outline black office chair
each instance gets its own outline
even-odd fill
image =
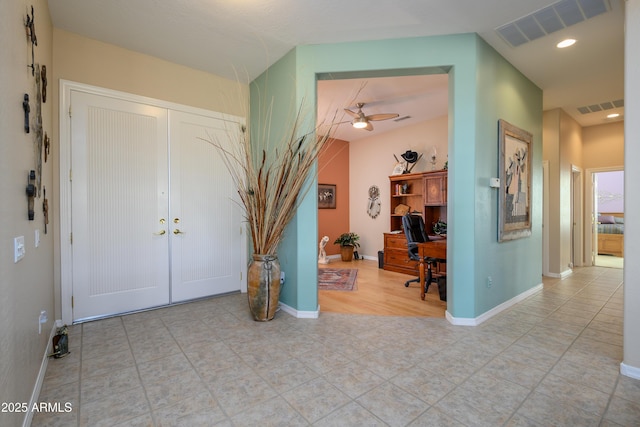
[[[407,243],[409,259],[416,261],[421,261],[419,253],[418,244],[430,241],[429,237],[425,230],[424,222],[421,215],[414,215],[407,213],[402,218],[402,223]],[[428,257],[425,257],[424,262],[427,266],[425,285],[425,292],[426,294],[432,281],[437,281],[441,301],[446,301],[446,275],[440,275],[434,276],[432,268],[439,262],[446,262],[446,260]],[[420,277],[406,281],[404,287],[408,287],[411,282],[419,282]]]

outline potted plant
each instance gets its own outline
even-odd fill
[[[321,151],[330,141],[338,121],[334,118],[330,123],[320,123],[314,130],[315,117],[310,110],[305,110],[303,101],[298,110],[293,112],[291,122],[286,124],[280,137],[273,137],[271,120],[274,115],[273,103],[258,112],[263,112],[255,123],[256,132],[250,133],[248,128],[228,129],[222,138],[218,132],[203,139],[217,148],[236,186],[250,232],[253,254],[253,260],[249,267],[247,281],[249,308],[256,321],[267,321],[273,319],[278,306],[280,290],[280,267],[277,255],[278,246],[283,239],[286,227],[294,216],[304,195],[309,188],[311,174],[315,172],[316,161]],[[310,130],[302,130],[306,125]]]
[[[360,235],[350,232],[341,234],[333,243],[340,245],[341,251],[341,260],[347,262],[352,261],[354,249],[361,246],[358,242]]]
[[[438,220],[433,226],[433,230],[436,235],[446,236],[447,232],[447,223],[441,220]]]

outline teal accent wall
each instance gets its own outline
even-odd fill
[[[474,312],[477,316],[541,283],[542,277],[542,91],[525,77],[493,49],[482,40],[478,39],[477,68],[478,72],[476,130],[476,167],[475,234],[475,293]],[[498,243],[497,239],[498,229],[498,190],[489,188],[487,178],[499,176],[498,161],[499,155],[497,122],[500,118],[533,134],[532,157],[532,190],[531,199],[532,235],[527,238]],[[490,275],[493,285],[487,289],[487,279]]]
[[[475,318],[541,282],[542,262],[541,231],[541,203],[542,199],[541,170],[542,92],[474,33],[457,35],[305,46],[297,47],[252,84],[251,114],[254,115],[254,95],[258,89],[277,93],[282,102],[305,98],[310,105],[316,106],[316,82],[318,77],[339,74],[388,76],[421,73],[449,73],[449,136],[448,283],[448,311],[454,318]],[[498,176],[498,146],[497,121],[501,118],[534,134],[533,216],[533,235],[529,238],[498,244],[497,239],[498,209],[498,190],[488,188],[489,178]],[[280,257],[288,278],[281,300],[296,309],[304,311],[317,309],[317,209],[315,197],[307,195],[281,247]],[[492,288],[486,288],[486,279],[491,274],[493,281]]]

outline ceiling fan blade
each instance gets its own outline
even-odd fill
[[[367,122],[367,126],[364,129],[368,131],[372,131],[373,129],[373,125],[369,122]]]
[[[349,109],[345,108],[344,111],[353,117],[356,118],[360,117],[359,114],[359,113],[354,112]]]
[[[376,121],[387,120],[399,117],[399,114],[391,113],[386,113],[381,114],[373,114],[369,116],[365,116],[367,120]]]

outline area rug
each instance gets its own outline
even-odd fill
[[[356,286],[357,269],[344,269],[320,268],[318,274],[318,290],[333,290],[352,291],[358,288]]]

